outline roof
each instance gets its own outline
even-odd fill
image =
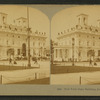
[[[0,14],[8,15],[8,14],[0,12]]]
[[[80,13],[82,14],[77,15],[77,17],[82,15],[85,16],[89,16],[86,14]]]
[[[24,17],[21,17],[17,18],[17,20],[22,19],[23,19],[27,20],[28,19]]]

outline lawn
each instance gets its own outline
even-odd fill
[[[51,74],[56,74],[69,73],[74,73],[83,72],[87,72],[100,71],[100,67],[89,67],[75,66],[61,66],[54,64],[51,66]]]

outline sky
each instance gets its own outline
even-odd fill
[[[78,25],[77,15],[81,14],[82,13],[87,14],[88,16],[88,25],[97,26],[98,26],[97,20],[100,19],[100,6],[98,5],[93,5],[87,6],[89,5],[84,5],[80,6],[81,5],[72,7],[61,10],[52,17],[51,26],[51,38],[54,40],[56,40],[58,32],[64,32],[64,30],[66,31],[68,29],[75,26],[77,23]]]
[[[39,10],[35,8],[29,7],[29,25],[32,29],[33,33],[34,32],[37,30],[40,32],[46,32],[47,36],[46,34],[47,38],[46,46],[47,44],[48,46],[49,40],[49,36],[50,32],[49,28],[50,30],[49,26],[50,28],[50,23],[48,17],[49,16],[47,16],[42,12]],[[22,5],[0,5],[0,12],[2,12],[8,14],[7,17],[7,23],[9,24],[13,24],[15,19],[20,18],[18,17],[23,17],[27,18],[27,7]]]
[[[3,12],[8,14],[8,18],[7,20],[9,24],[13,23],[13,19],[14,20],[20,17],[27,17],[27,8],[25,7],[29,6],[29,14],[30,18],[29,23],[30,21],[30,28],[31,26],[34,33],[37,30],[41,32],[46,32],[47,34],[47,38],[46,45],[48,45],[50,41],[50,35],[52,39],[56,40],[57,38],[58,31],[59,32],[64,32],[64,30],[66,30],[76,25],[77,23],[77,18],[76,16],[82,13],[87,14],[88,16],[88,24],[90,25],[97,26],[98,24],[97,25],[97,20],[100,19],[100,6],[98,5],[0,5],[0,12]],[[50,34],[51,32],[51,36]]]

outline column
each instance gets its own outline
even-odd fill
[[[54,55],[53,53],[54,57],[54,62],[56,58],[56,49],[54,49]]]

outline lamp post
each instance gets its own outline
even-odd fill
[[[29,28],[29,10],[27,6],[27,16],[28,26],[27,30],[28,34],[28,67],[31,67],[30,56],[30,32],[31,28]]]
[[[72,66],[75,66],[74,61],[74,50],[75,40],[76,39],[72,38]]]

